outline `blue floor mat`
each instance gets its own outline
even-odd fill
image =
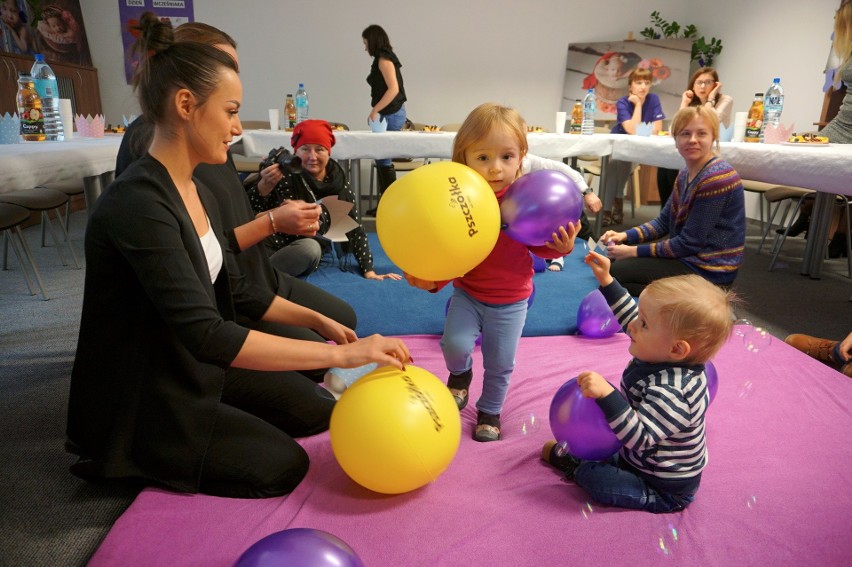
[[[434,294],[411,287],[404,281],[373,281],[363,278],[353,257],[348,257],[350,269],[343,272],[328,254],[316,272],[309,276],[308,281],[349,302],[354,308],[358,316],[357,334],[362,337],[377,333],[385,335],[442,334],[446,304],[452,293],[451,285]],[[582,242],[578,242],[575,251],[565,259],[565,266],[561,272],[545,271],[534,275],[536,294],[528,314],[523,336],[540,336],[574,334],[576,330],[576,318],[578,307],[585,295],[597,288],[597,283],[589,268],[582,261],[585,251]],[[382,249],[375,233],[368,233],[376,273],[401,272],[389,259]]]

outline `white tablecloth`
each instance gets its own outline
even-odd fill
[[[827,146],[812,146],[734,142],[721,143],[721,157],[730,163],[744,179],[754,180],[781,185],[810,188],[819,191],[852,196],[852,144],[831,144]],[[612,158],[627,161],[675,169],[683,168],[683,161],[670,137],[648,137],[621,135],[609,135],[613,142]]]
[[[121,140],[121,135],[107,135],[101,138],[86,138],[76,137],[69,141],[57,142],[29,142],[16,144],[0,145],[0,193],[28,189],[44,183],[96,176],[115,169],[116,158]]]
[[[335,131],[336,142],[332,150],[332,156],[338,160],[402,158],[436,158],[447,159],[451,157],[454,132],[395,132],[373,133],[369,131]],[[562,134],[532,133],[528,135],[529,152],[538,156],[553,159],[581,155],[603,156],[612,153],[612,142],[606,136],[589,136]],[[264,130],[245,130],[242,138],[246,156],[266,156],[270,149],[282,146],[290,148],[291,132]]]

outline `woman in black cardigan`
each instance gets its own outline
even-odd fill
[[[134,477],[182,491],[233,497],[267,497],[291,492],[307,472],[308,456],[293,438],[325,431],[334,402],[318,394],[315,383],[293,370],[328,367],[353,367],[372,362],[400,367],[410,357],[403,341],[377,336],[358,340],[353,331],[328,318],[318,319],[319,332],[335,341],[336,345],[282,338],[242,327],[234,321],[237,313],[267,321],[298,324],[305,310],[267,290],[248,285],[233,271],[214,197],[191,176],[198,163],[224,163],[231,139],[242,131],[238,117],[242,91],[234,59],[213,46],[172,42],[172,28],[147,12],[140,22],[139,51],[143,56],[135,82],[143,112],[156,124],[148,155],[134,163],[109,187],[94,207],[86,236],[87,269],[79,341],[72,375],[67,432],[70,444],[82,457],[72,470],[85,477]]]

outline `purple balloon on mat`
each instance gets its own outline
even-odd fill
[[[533,269],[535,273],[539,273],[543,272],[547,269],[547,265],[546,260],[537,256],[534,254],[530,253],[531,257],[533,261]]]
[[[557,232],[559,227],[571,222],[577,225],[582,211],[582,197],[581,192],[570,178],[558,171],[550,170],[539,170],[524,175],[511,184],[500,205],[502,222],[508,235],[517,241],[527,245],[540,246],[551,240],[552,233]]]
[[[579,305],[577,315],[577,325],[582,335],[595,338],[599,338],[611,336],[620,330],[619,324],[610,307],[607,303],[601,291],[596,289],[586,295]]]
[[[236,562],[234,567],[277,567],[281,565],[327,567],[364,567],[364,563],[352,549],[352,548],[336,536],[320,530],[304,528],[294,528],[277,532],[263,538],[247,549]]]
[[[583,460],[604,460],[616,453],[621,448],[621,443],[610,428],[602,411],[595,400],[583,396],[576,378],[573,378],[560,387],[554,396],[551,403],[549,416],[552,433],[559,443],[565,443],[568,453]]]
[[[705,366],[705,373],[707,377],[707,387],[709,398],[709,403],[712,403],[716,395],[718,388],[718,374],[716,369],[712,362],[708,361]]]

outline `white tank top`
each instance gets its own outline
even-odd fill
[[[200,239],[208,264],[211,282],[215,281],[223,265],[223,257],[222,250],[209,222],[209,218],[205,217],[207,221],[208,230]]]

